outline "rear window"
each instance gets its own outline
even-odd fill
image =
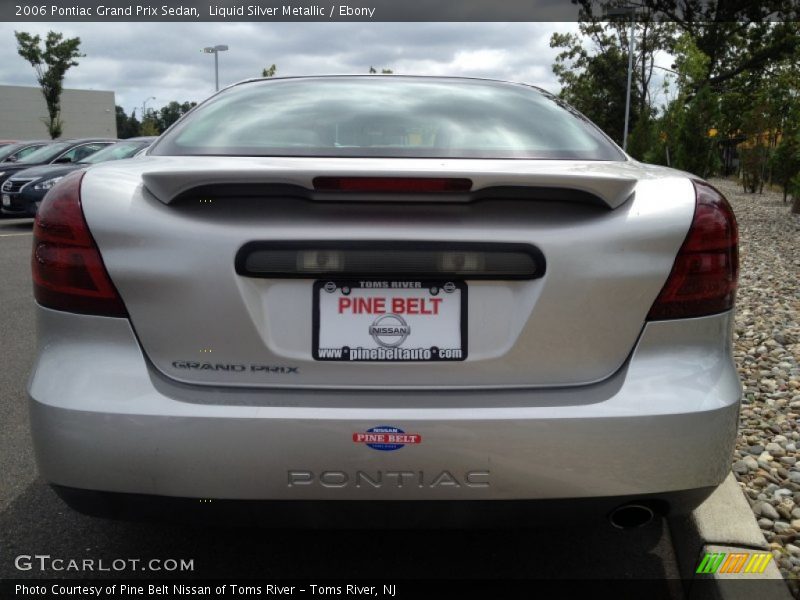
[[[385,77],[284,79],[243,84],[229,88],[194,110],[158,141],[150,154],[173,155],[471,158],[495,158],[624,160],[622,153],[587,119],[552,96],[529,86],[473,80],[421,79],[389,76]]]

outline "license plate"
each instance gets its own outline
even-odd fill
[[[467,284],[459,281],[438,282],[399,280],[353,281],[337,281],[321,280],[315,282],[313,288],[313,331],[312,352],[314,359],[322,361],[416,362],[465,360],[467,355]]]
[[[11,200],[9,195],[4,194],[3,196],[2,194],[2,206],[6,207],[10,207],[11,203]]]

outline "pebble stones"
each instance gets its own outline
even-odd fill
[[[743,386],[743,396],[736,450],[732,463],[733,472],[750,501],[759,526],[776,556],[775,562],[796,594],[800,592],[800,451],[800,288],[800,216],[791,214],[780,193],[765,190],[763,194],[745,194],[737,181],[713,180],[733,206],[739,226],[741,263],[734,333],[734,356]]]

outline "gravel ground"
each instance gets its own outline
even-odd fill
[[[714,180],[713,184],[724,193],[733,206],[739,224],[741,264],[734,337],[734,353],[744,390],[739,433],[733,464],[733,471],[749,502],[782,573],[795,593],[800,592],[800,215],[790,214],[790,201],[784,204],[780,193],[744,194],[736,181]]]

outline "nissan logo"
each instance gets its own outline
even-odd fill
[[[369,332],[376,343],[383,347],[390,348],[399,346],[403,344],[411,332],[411,328],[401,316],[391,313],[378,317],[369,327]]]

